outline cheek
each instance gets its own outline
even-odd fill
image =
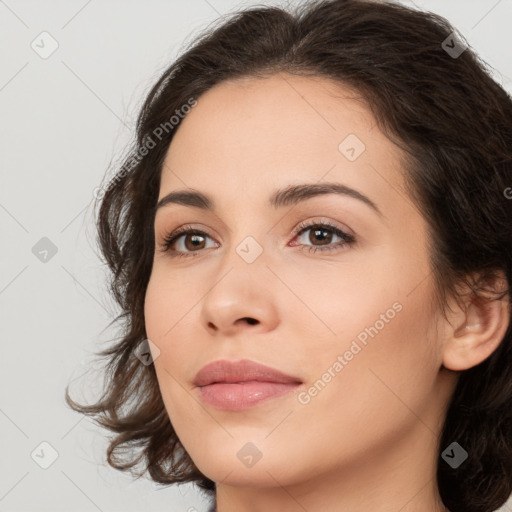
[[[146,293],[144,307],[145,326],[147,336],[158,350],[157,356],[152,352],[156,372],[163,397],[170,393],[175,393],[176,380],[171,377],[175,376],[181,381],[183,377],[177,375],[177,368],[187,368],[187,365],[193,365],[195,353],[190,348],[190,339],[183,340],[183,325],[187,320],[187,308],[181,292],[177,295],[175,286],[169,284],[169,280],[159,278],[158,273],[151,276]]]
[[[421,262],[410,254],[382,254],[361,267],[327,277],[309,273],[310,282],[324,282],[321,293],[316,286],[303,287],[302,292],[308,299],[308,304],[324,324],[315,334],[307,331],[308,320],[301,314],[303,325],[297,327],[303,334],[300,338],[302,345],[298,350],[311,388],[303,397],[320,416],[328,409],[343,422],[369,415],[378,410],[384,422],[403,413],[408,414],[407,404],[414,410],[421,408],[432,389],[440,364],[437,339],[433,329],[434,317],[429,304],[433,295],[432,280],[424,277],[430,275],[427,260]]]
[[[169,273],[157,269],[151,276],[145,296],[144,309],[145,324],[147,336],[159,348],[159,355],[155,360],[155,367],[161,383],[165,381],[165,386],[161,386],[164,392],[174,392],[176,381],[171,376],[175,377],[182,385],[189,385],[185,382],[190,376],[190,372],[197,368],[201,365],[203,353],[199,346],[201,336],[198,316],[199,300],[204,293],[187,278],[185,272],[178,273],[177,278]]]
[[[180,339],[180,324],[179,320],[185,312],[181,313],[180,309],[184,306],[183,301],[178,298],[174,287],[169,286],[168,280],[160,279],[156,273],[151,276],[146,293],[144,307],[145,324],[147,336],[158,349],[158,355],[152,352],[158,383],[166,411],[172,424],[176,429],[175,420],[187,414],[186,408],[180,407],[180,403],[190,402],[190,396],[184,391],[183,386],[188,387],[178,369],[187,368],[194,356],[194,351],[186,350],[187,344]],[[191,421],[190,417],[185,421]]]
[[[157,279],[152,275],[146,291],[144,307],[144,315],[147,337],[157,345],[160,350],[164,348],[161,342],[166,332],[173,325],[169,322],[170,317],[165,315],[165,310],[170,308],[169,299],[169,293],[167,293],[163,282]]]
[[[410,339],[409,327],[414,327],[414,322],[428,321],[417,317],[423,311],[406,295],[411,287],[407,283],[415,281],[406,277],[402,283],[393,278],[397,273],[382,256],[373,260],[331,267],[311,267],[306,271],[294,268],[281,273],[283,279],[301,300],[289,300],[282,315],[287,326],[293,330],[297,356],[302,358],[301,366],[306,372],[313,370],[308,376],[318,378],[318,373],[335,361],[337,356],[352,351],[346,355],[351,360],[365,360],[373,353],[380,358],[392,353],[406,338]],[[403,317],[415,316],[411,326]],[[422,330],[418,323],[415,328]],[[406,326],[408,334],[403,330]]]
[[[437,340],[433,332],[431,312],[425,305],[429,300],[423,289],[408,296],[403,293],[383,293],[378,299],[367,294],[364,308],[347,302],[347,309],[338,315],[337,329],[338,335],[334,340],[324,336],[308,360],[316,360],[309,375],[309,387],[302,401],[313,416],[323,418],[328,410],[332,424],[349,432],[357,430],[357,424],[366,424],[364,436],[377,437],[417,420],[410,410],[420,413],[433,389],[440,363],[436,350]]]
[[[302,395],[294,414],[289,420],[289,429],[301,432],[304,424],[308,424],[308,434],[314,441],[303,456],[314,458],[316,453],[323,453],[322,463],[335,465],[341,460],[349,461],[353,458],[372,456],[382,447],[395,445],[412,430],[420,417],[428,423],[428,406],[437,372],[436,360],[431,349],[432,340],[428,336],[430,319],[421,306],[422,301],[401,297],[402,309],[377,333],[369,329],[366,345],[353,336],[340,337],[338,343],[329,342],[327,337],[317,349],[322,355],[310,354],[310,359],[317,357],[309,375],[308,387]],[[373,314],[367,315],[362,326],[369,327],[375,324],[375,313],[385,312],[374,304]],[[338,356],[343,356],[348,349],[351,359],[344,357],[344,364],[339,363]],[[353,325],[353,332],[357,332],[359,328]],[[345,320],[349,323],[350,317],[346,315]]]
[[[185,281],[180,280],[180,275],[177,280],[171,275],[156,268],[153,272],[149,281],[145,297],[144,310],[145,323],[148,338],[155,342],[161,350],[166,350],[167,346],[171,344],[173,337],[187,321],[190,322],[191,309],[194,303],[194,297],[193,286]]]

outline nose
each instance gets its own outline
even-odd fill
[[[232,264],[230,268],[210,289],[203,298],[201,305],[201,322],[212,335],[223,337],[239,335],[248,330],[259,333],[274,329],[278,323],[278,318],[276,300],[276,289],[272,289],[269,284],[277,279],[262,260],[248,264],[240,258],[238,261],[229,258]]]
[[[261,322],[257,319],[250,317],[245,317],[235,320],[234,324],[243,324],[245,323],[249,325],[256,325]],[[214,331],[218,331],[219,327],[211,321],[208,322],[208,327],[212,329]]]

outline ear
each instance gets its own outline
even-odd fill
[[[504,337],[510,322],[510,298],[506,296],[500,300],[492,300],[478,299],[469,294],[462,307],[458,305],[451,312],[444,331],[443,366],[454,371],[466,370],[477,365],[485,360],[497,349]],[[506,290],[507,281],[502,273],[494,282],[492,286],[494,292],[499,293]]]

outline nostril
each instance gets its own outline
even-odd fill
[[[244,318],[249,324],[253,325],[258,323],[259,322],[255,319],[247,317],[248,318]]]

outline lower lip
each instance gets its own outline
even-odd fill
[[[297,383],[285,383],[265,382],[247,381],[249,382],[229,383],[217,383],[200,387],[201,396],[204,402],[212,406],[220,409],[233,411],[251,408],[261,402],[284,395],[290,392],[301,385]]]

